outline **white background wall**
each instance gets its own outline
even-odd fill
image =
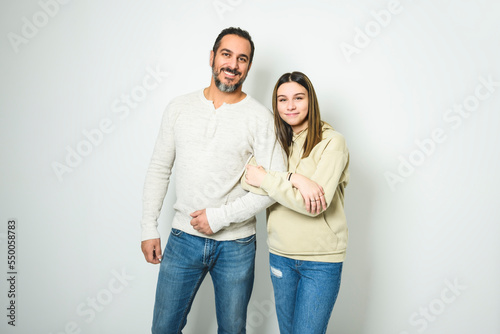
[[[141,189],[164,107],[174,97],[207,86],[210,79],[209,52],[218,33],[227,26],[240,26],[250,32],[256,44],[256,56],[244,90],[269,107],[272,87],[282,73],[299,69],[309,75],[318,93],[323,117],[346,137],[351,154],[351,180],[345,197],[350,236],[341,289],[327,333],[402,334],[427,333],[500,333],[499,199],[500,51],[500,4],[495,1],[408,0],[346,1],[268,1],[260,0],[172,1],[84,1],[26,0],[1,2],[0,92],[0,237],[2,278],[7,276],[7,220],[17,219],[17,246],[16,327],[8,326],[8,283],[5,277],[0,283],[1,333],[149,333],[158,267],[146,263],[140,250]],[[259,215],[256,283],[249,310],[248,333],[278,333],[268,269],[263,213]],[[195,301],[185,333],[216,333],[212,283],[206,279]],[[175,186],[171,184],[160,221],[164,244],[168,236]],[[80,151],[80,159],[68,152]]]

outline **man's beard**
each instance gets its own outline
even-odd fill
[[[215,68],[216,67],[212,66],[212,72],[215,84],[220,91],[223,92],[232,93],[242,85],[246,78],[246,76],[242,77],[239,81],[233,84],[229,85],[222,83],[218,78],[218,74],[224,70],[230,73],[237,74],[241,74],[240,72],[226,68],[221,68],[219,73],[217,73]]]

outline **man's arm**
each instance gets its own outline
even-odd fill
[[[215,233],[232,223],[242,222],[250,218],[276,202],[268,196],[259,195],[249,192],[243,196],[229,203],[218,208],[208,208],[203,212],[205,210],[200,210],[193,213],[194,217],[191,221],[191,225],[200,232],[207,234]],[[270,169],[278,171],[286,171],[286,162],[285,155],[280,145],[276,139],[272,117],[269,117],[270,121],[256,134],[254,145],[254,155],[257,161],[262,161],[263,166]]]
[[[155,264],[159,263],[161,259],[161,250],[160,235],[157,228],[159,222],[157,222],[169,184],[171,173],[175,158],[175,149],[173,125],[175,121],[172,116],[168,106],[163,115],[162,122],[148,170],[146,175],[143,193],[143,213],[141,223],[142,232],[141,239],[141,248],[147,261]]]
[[[324,191],[321,185],[301,174],[288,172],[287,173],[281,172],[266,171],[262,166],[258,166],[254,159],[252,159],[246,168],[246,172],[241,178],[240,182],[243,189],[258,194],[263,194],[269,196],[268,192],[261,188],[264,181],[268,173],[275,178],[278,177],[292,184],[294,188],[298,189],[305,202],[306,210],[310,213],[319,213],[327,208],[326,200],[324,196]],[[276,201],[281,202],[272,196]]]

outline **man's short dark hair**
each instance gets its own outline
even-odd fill
[[[234,27],[230,27],[221,31],[214,43],[213,50],[213,51],[215,55],[217,51],[220,46],[222,38],[227,35],[233,34],[243,38],[249,41],[251,48],[249,63],[252,63],[255,47],[250,35],[248,32],[238,27],[238,28]]]

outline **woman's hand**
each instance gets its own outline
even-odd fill
[[[323,189],[320,185],[306,177],[297,173],[293,173],[290,179],[294,187],[298,189],[302,196],[305,202],[306,210],[310,213],[315,214],[319,214],[322,210],[326,210],[327,207]]]
[[[264,178],[267,173],[263,167],[261,166],[247,165],[246,168],[246,173],[245,180],[248,184],[253,186],[256,187],[260,187],[262,183]]]

